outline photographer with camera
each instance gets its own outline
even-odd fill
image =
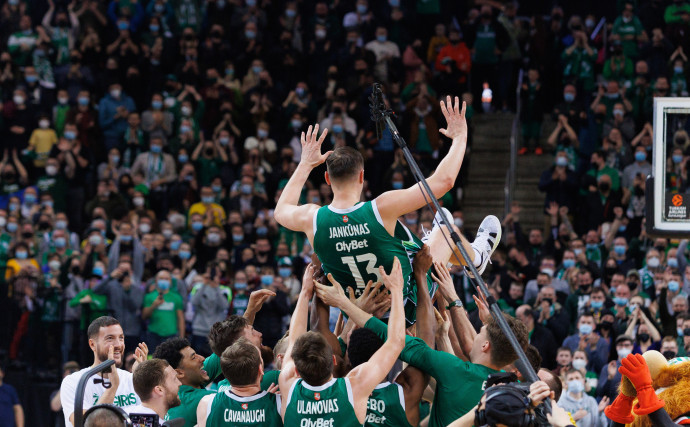
[[[500,372],[489,376],[487,383],[487,388],[478,405],[462,417],[449,424],[449,427],[493,426],[522,427],[550,426],[559,427],[568,427],[574,425],[568,413],[554,402],[554,393],[544,381],[537,381],[528,386],[524,383],[517,383],[515,374]],[[546,415],[543,406],[539,406],[548,398],[551,398],[552,412]]]
[[[141,333],[141,324],[139,310],[142,305],[144,296],[144,292],[134,274],[133,275],[132,264],[129,259],[123,257],[116,268],[112,271],[107,279],[100,282],[93,290],[95,293],[107,296],[108,311],[119,320],[125,335],[125,348],[135,348]]]

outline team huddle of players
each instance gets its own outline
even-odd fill
[[[322,427],[349,426],[417,426],[429,408],[420,403],[432,377],[435,383],[428,426],[445,426],[469,412],[480,400],[487,377],[515,361],[516,354],[491,316],[482,316],[483,327],[477,334],[458,299],[447,263],[463,264],[446,241],[448,231],[440,225],[442,215],[453,224],[447,210],[437,212],[433,229],[421,241],[397,219],[424,206],[429,196],[416,187],[386,192],[371,201],[361,201],[364,182],[362,155],[347,146],[322,154],[320,148],[328,130],[318,137],[318,125],[302,135],[302,159],[281,194],[274,216],[283,227],[305,233],[317,255],[304,273],[302,287],[287,335],[273,349],[277,370],[265,372],[260,334],[253,330],[250,319],[233,316],[213,326],[208,340],[215,354],[206,359],[195,354],[186,341],[176,338],[160,344],[153,356],[167,361],[181,379],[179,406],[170,408],[165,418],[183,417],[189,426],[279,426]],[[452,140],[451,148],[427,181],[434,197],[441,197],[453,187],[464,157],[467,139],[464,104],[449,98],[440,107],[449,125],[439,131]],[[474,242],[462,241],[471,261],[482,273],[500,240],[501,228],[498,219],[490,215],[482,222]],[[333,188],[333,201],[329,206],[298,205],[299,197],[312,170],[326,161],[325,181]],[[431,301],[438,288],[440,292],[439,305],[446,303],[454,333],[449,335]],[[339,308],[347,318],[334,333],[328,327],[329,306]],[[527,347],[527,333],[523,325],[508,316],[507,321],[523,347]],[[222,372],[224,378],[216,392],[205,390],[204,385]],[[405,369],[393,369],[398,359],[406,363]],[[94,349],[95,359],[106,359]]]

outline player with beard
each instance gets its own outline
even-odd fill
[[[125,409],[142,403],[133,386],[132,373],[121,369],[125,350],[123,330],[118,320],[109,316],[103,316],[92,321],[87,330],[89,345],[94,355],[94,361],[93,365],[71,374],[63,379],[60,390],[60,395],[66,426],[73,427],[75,399],[77,386],[83,374],[90,369],[109,359],[115,361],[115,369],[109,373],[102,373],[103,378],[108,380],[112,384],[108,389],[104,387],[99,375],[94,376],[88,380],[84,394],[83,409],[84,411],[98,404],[112,404]],[[148,353],[147,345],[141,342],[135,352],[136,361],[133,370],[138,369],[138,364],[146,360]]]
[[[133,384],[135,391],[142,401],[142,404],[126,408],[127,414],[156,414],[159,418],[159,425],[163,424],[165,415],[170,408],[179,406],[181,402],[178,394],[178,390],[181,384],[174,369],[164,360],[155,358],[141,363],[133,374]]]
[[[246,338],[241,337],[232,345],[224,350],[221,359],[221,366],[225,377],[232,385],[228,390],[202,398],[197,410],[198,427],[229,425],[279,427],[283,425],[280,413],[281,400],[280,395],[266,390],[262,390],[261,383],[263,375],[263,361],[260,350]]]
[[[321,154],[321,146],[328,132],[327,128],[319,138],[317,125],[301,135],[302,152],[300,162],[282,192],[274,212],[275,219],[280,225],[293,231],[304,232],[321,262],[324,271],[331,274],[343,287],[353,287],[356,297],[361,294],[369,280],[381,282],[378,265],[389,271],[395,258],[401,263],[404,281],[403,294],[406,320],[409,326],[416,321],[417,290],[412,275],[412,259],[425,243],[429,246],[434,261],[457,263],[453,253],[457,249],[447,243],[449,238],[444,227],[440,227],[441,212],[437,212],[431,232],[421,241],[399,221],[400,217],[426,206],[429,196],[416,184],[406,189],[395,189],[384,193],[370,201],[362,201],[364,185],[364,160],[360,152],[349,147],[337,147],[334,151]],[[427,181],[434,197],[440,198],[452,189],[461,167],[467,144],[467,124],[465,118],[466,105],[455,96],[455,104],[448,95],[446,102],[441,101],[440,107],[447,121],[447,128],[438,131],[452,140],[451,148]],[[474,243],[470,244],[460,232],[462,243],[471,261],[482,275],[501,239],[501,223],[495,216],[489,215],[480,224]],[[333,199],[330,204],[321,207],[315,204],[299,205],[300,196],[312,170],[326,162],[325,182],[332,188]],[[425,282],[428,293],[433,296],[436,287],[428,275]],[[441,208],[447,220],[451,225],[454,219],[447,209]]]
[[[156,349],[152,357],[165,360],[175,372],[181,384],[179,388],[178,393],[181,404],[171,408],[165,416],[165,419],[183,418],[186,426],[192,427],[197,424],[196,415],[196,410],[198,403],[204,396],[216,392],[203,388],[210,382],[210,378],[219,375],[219,365],[217,369],[214,362],[212,369],[206,361],[212,360],[210,356],[208,360],[195,352],[187,339],[175,337],[162,342]],[[209,373],[206,368],[214,370]]]

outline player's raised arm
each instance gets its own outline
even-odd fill
[[[309,264],[304,273],[301,291],[290,323],[288,339],[288,345],[284,357],[281,372],[279,378],[279,385],[281,390],[289,390],[293,382],[297,379],[297,375],[291,353],[297,339],[307,331],[309,301],[311,300],[314,291],[313,270],[313,265]],[[281,415],[284,416],[286,405],[281,410]]]
[[[437,167],[435,171],[427,180],[431,190],[437,199],[452,189],[462,164],[466,149],[468,132],[465,116],[466,104],[456,97],[454,104],[449,95],[445,101],[440,101],[441,110],[447,121],[447,127],[438,131],[453,141],[450,150]],[[390,191],[382,194],[376,200],[379,211],[385,225],[393,223],[401,216],[424,206],[426,201],[418,184],[406,189]]]
[[[313,204],[298,206],[299,198],[303,188],[312,170],[326,161],[331,151],[321,155],[321,146],[328,132],[326,128],[319,139],[317,136],[320,125],[316,124],[313,128],[309,126],[306,134],[302,131],[301,138],[302,151],[300,162],[286,185],[283,189],[274,211],[274,216],[277,222],[287,228],[294,231],[311,232],[313,225],[312,221],[314,212],[320,206]]]
[[[355,412],[359,421],[363,422],[366,414],[366,403],[372,391],[385,377],[392,367],[405,345],[405,324],[402,293],[403,285],[402,269],[399,261],[396,257],[390,275],[386,274],[382,267],[380,267],[380,274],[384,283],[391,293],[391,304],[390,317],[388,323],[388,337],[382,347],[366,362],[353,369],[348,375],[352,386]]]

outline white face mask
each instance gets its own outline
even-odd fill
[[[114,98],[119,98],[121,94],[121,90],[119,89],[113,89],[110,91],[110,95]]]
[[[20,105],[24,104],[25,100],[23,96],[19,95],[15,95],[14,97],[13,95],[13,102],[16,104]]]
[[[48,120],[44,119],[39,121],[39,127],[43,129],[47,129],[49,127],[50,123]]]
[[[619,348],[621,349],[617,349],[617,352],[620,360],[628,356],[632,351],[632,349],[628,348]]]
[[[140,207],[144,205],[144,198],[142,197],[137,197],[133,198],[133,204],[138,207]]]
[[[143,223],[139,225],[139,230],[144,234],[148,233],[151,231],[151,227],[150,225],[146,223]]]
[[[6,219],[3,215],[3,217],[0,217],[0,227],[4,227],[6,224]]]
[[[58,169],[56,166],[52,165],[48,165],[47,167],[46,165],[46,174],[52,176],[56,175],[58,171]]]
[[[585,368],[585,367],[587,363],[584,359],[574,359],[572,362],[572,367],[577,370],[581,370],[581,369]]]

